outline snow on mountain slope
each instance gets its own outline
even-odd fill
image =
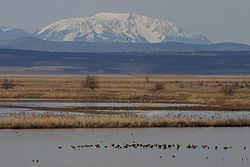
[[[46,40],[59,41],[76,41],[99,42],[122,42],[129,43],[127,42],[138,43],[149,43],[172,42],[182,42],[187,43],[206,44],[211,42],[207,38],[201,35],[195,35],[187,31],[183,28],[179,26],[168,20],[155,18],[133,14],[134,13],[100,13],[90,17],[78,18],[69,19],[60,21],[47,26],[41,29],[35,33],[36,37]]]
[[[3,26],[1,27],[0,25],[0,40],[5,40],[14,39],[22,37],[29,36],[29,34],[23,30],[18,28],[3,27]]]

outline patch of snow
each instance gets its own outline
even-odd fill
[[[0,30],[4,32],[11,31],[15,30],[13,28],[5,27],[0,27]]]
[[[75,18],[64,20],[54,23],[43,28],[38,31],[35,36],[43,39],[55,41],[84,41],[93,42],[97,40],[101,40],[111,42],[143,42],[156,43],[172,41],[183,42],[210,43],[205,37],[191,34],[183,28],[179,26],[168,20],[160,19],[144,16],[138,15],[131,13],[99,13],[91,17]]]

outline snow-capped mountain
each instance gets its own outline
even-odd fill
[[[15,39],[28,36],[30,35],[25,31],[19,28],[12,28],[8,27],[0,26],[0,40],[6,40]]]
[[[185,29],[166,19],[160,19],[144,16],[138,15],[131,13],[100,13],[90,17],[74,18],[60,21],[49,25],[37,31],[34,35],[39,38],[46,40],[57,41],[74,41],[97,42],[105,42],[146,43],[175,42],[179,42],[201,44],[206,44],[211,42],[204,36],[193,34],[185,30]]]

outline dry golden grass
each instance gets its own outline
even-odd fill
[[[66,99],[96,102],[154,102],[177,103],[200,103],[214,105],[219,105],[222,107],[234,110],[238,110],[250,109],[250,79],[234,78],[214,78],[187,76],[162,76],[151,75],[147,76],[98,76],[99,87],[93,91],[83,87],[81,82],[85,80],[85,76],[61,77],[0,77],[0,87],[4,79],[14,80],[15,86],[13,89],[5,90],[0,88],[0,98],[22,98],[55,99]],[[230,120],[218,119],[207,120],[188,118],[173,118],[151,119],[132,117],[120,117],[116,116],[100,117],[78,118],[68,116],[64,117],[44,116],[46,117],[28,117],[0,119],[0,129],[10,129],[8,128],[21,129],[48,128],[135,128],[158,127],[222,127],[245,126],[250,126],[250,119],[245,119]],[[222,90],[224,84],[234,84],[236,88],[232,96],[226,96]],[[157,83],[163,84],[165,88],[158,91],[151,91]]]
[[[121,117],[115,117],[117,118],[111,117],[81,118],[63,117],[65,118],[51,117],[38,117],[36,118],[12,118],[0,120],[0,129],[47,129],[70,128],[144,128],[167,127],[243,127],[250,126],[250,120],[247,119],[243,120],[238,119],[236,120],[213,119],[211,120],[193,119],[189,118],[170,118],[154,119]]]
[[[85,80],[85,76],[61,77],[0,77],[0,83],[5,79],[11,79],[17,84],[13,89],[9,90],[0,89],[0,98],[33,98],[56,99],[74,99],[86,101],[105,102],[164,102],[187,103],[193,103],[216,104],[235,107],[250,107],[250,79],[234,78],[212,78],[188,76],[162,76],[151,75],[147,76],[98,76],[99,88],[93,91],[87,88],[82,87],[81,82]],[[236,83],[237,88],[233,96],[225,96],[222,91],[222,86],[227,83]],[[153,92],[152,89],[156,83],[162,83],[166,89],[157,92]]]

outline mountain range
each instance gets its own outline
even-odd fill
[[[0,26],[0,40],[8,40],[24,37],[29,36],[29,34],[25,31],[19,28],[12,28],[4,26]]]
[[[161,19],[155,18],[139,15],[132,13],[99,13],[91,17],[75,18],[64,20],[54,23],[44,27],[37,31],[34,35],[39,38],[46,40],[57,41],[65,41],[106,42],[138,43],[150,43],[173,42],[181,42],[197,44],[206,44],[211,43],[205,36],[193,34],[189,32],[183,28],[170,21],[166,19]]]
[[[172,22],[166,19],[160,19],[128,13],[119,14],[115,13],[100,13],[90,17],[75,18],[60,21],[41,28],[31,35],[20,28],[0,27],[0,74],[84,74],[88,73],[109,74],[238,74],[249,74],[250,66],[250,45],[240,44],[228,42],[224,43],[211,43],[205,36],[193,34]]]
[[[0,40],[0,48],[5,49],[29,50],[45,51],[54,52],[80,52],[97,53],[106,52],[104,53],[111,52],[169,52],[185,52],[206,51],[250,51],[250,45],[230,43],[202,44],[190,44],[174,42],[154,43],[153,44],[149,43],[101,43],[79,42],[61,42],[44,40],[32,37],[24,37],[16,39],[8,40]]]
[[[74,18],[60,21],[41,28],[34,33],[30,34],[19,28],[0,27],[0,48],[9,49],[30,50],[64,52],[155,52],[159,51],[168,52],[183,52],[206,51],[250,51],[250,45],[239,44],[235,43],[220,43],[214,44],[209,41],[205,36],[193,34],[172,22],[166,19],[160,19],[128,13],[100,13],[90,17]]]

